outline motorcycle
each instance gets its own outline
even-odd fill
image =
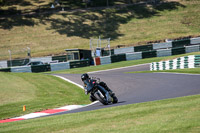
[[[92,97],[93,102],[94,101],[97,100],[101,102],[102,104],[106,105],[110,104],[114,104],[118,102],[118,98],[116,97],[114,93],[110,93],[109,91],[105,89],[105,86],[101,85],[100,78],[92,77],[89,79],[87,79],[83,81],[86,86],[85,85],[86,90],[86,94],[89,94],[90,93]]]

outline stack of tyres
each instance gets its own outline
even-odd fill
[[[103,56],[105,57],[100,57],[100,61],[101,65],[110,64],[111,64],[111,56]]]
[[[142,52],[142,58],[145,59],[143,58],[148,58],[157,57],[157,51],[153,50],[155,51],[146,51]]]
[[[7,61],[7,65],[8,67],[17,66],[21,66],[26,65],[29,61],[29,59],[15,59],[17,60],[13,60],[9,61],[11,60]]]
[[[200,67],[200,55],[196,55],[195,58],[194,63],[195,61],[195,67]]]
[[[51,69],[50,64],[47,64],[43,65],[31,66],[31,71],[34,73],[44,72],[51,71]]]
[[[183,39],[185,40],[181,40],[173,41],[172,44],[173,49],[174,48],[179,47],[183,47],[190,44],[190,39]]]
[[[172,55],[174,55],[185,54],[185,47],[180,47],[176,48],[172,48]]]
[[[109,56],[110,54],[109,50],[102,50],[102,56]]]
[[[133,53],[126,53],[126,58],[127,62],[129,60],[137,60],[142,59],[142,52],[137,52]]]
[[[161,57],[170,56],[172,55],[171,49],[160,49],[162,50],[157,50],[157,57]]]
[[[149,51],[153,50],[153,45],[145,45],[143,46],[135,46],[134,48],[134,52],[140,52],[145,51]]]
[[[177,60],[177,69],[189,68],[189,60],[188,56],[179,58],[175,59]]]
[[[170,60],[169,63],[169,69],[173,69],[173,60]]]
[[[163,43],[159,43],[153,44],[153,48],[154,50],[161,49],[171,48],[172,46],[172,42],[165,42]]]
[[[187,46],[185,47],[186,53],[196,52],[200,51],[200,49],[199,45],[195,45],[191,46]]]
[[[114,49],[114,54],[118,54],[129,53],[133,53],[134,51],[134,47],[125,47],[127,48],[122,48]]]
[[[121,54],[117,55],[112,55],[111,58],[111,62],[113,63],[122,61],[126,61],[126,54]]]
[[[109,56],[111,55],[109,54],[114,55],[114,49],[110,49],[112,50],[102,50],[102,56]]]
[[[58,60],[60,62],[66,62],[67,60],[67,59],[66,55],[61,55],[63,56],[54,56],[52,57],[52,61]]]
[[[86,60],[74,61],[70,61],[70,68],[74,68],[85,67],[90,65],[90,61],[88,59]]]
[[[11,68],[2,68],[1,70],[0,68],[0,72],[11,72]]]
[[[69,62],[63,62],[61,63],[54,63],[50,64],[51,68],[51,71],[55,71],[59,70],[70,69]]]

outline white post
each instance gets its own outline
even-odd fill
[[[10,58],[10,67],[12,67],[12,59],[11,54],[11,50],[8,50]]]
[[[111,52],[110,45],[110,38],[108,38],[108,44],[110,56],[111,56]]]
[[[27,53],[28,51],[27,55],[29,56],[30,59],[31,57],[31,50],[28,46],[27,49]]]

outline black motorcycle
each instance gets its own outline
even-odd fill
[[[91,97],[90,95],[90,99],[92,99],[92,101],[98,100],[99,101],[103,104],[106,105],[113,103],[113,104],[118,102],[118,100],[114,93],[110,93],[105,87],[103,84],[100,84],[104,82],[100,82],[100,78],[92,77],[93,78],[89,78],[84,80],[83,81],[85,85],[86,94],[90,93]]]

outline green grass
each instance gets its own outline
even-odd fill
[[[83,90],[76,86],[56,77],[49,75],[42,74],[24,73],[4,73],[0,72],[0,80],[1,78],[0,85],[0,119],[8,118],[10,117],[14,117],[30,113],[47,109],[52,109],[58,107],[60,107],[66,105],[71,105],[76,104],[74,105],[86,104],[90,103],[88,96],[85,95]],[[23,112],[23,105],[26,105],[27,111]]]
[[[25,48],[30,47],[31,51],[33,57],[60,54],[65,53],[64,49],[75,48],[80,48],[89,49],[89,38],[97,38],[100,36],[103,38],[111,37],[111,46],[124,45],[143,45],[150,41],[163,40],[167,38],[175,39],[176,38],[190,36],[199,36],[200,30],[200,0],[192,0],[188,1],[184,0],[178,0],[175,2],[170,2],[155,6],[150,5],[142,6],[132,6],[118,9],[110,8],[112,9],[93,10],[70,12],[62,12],[36,15],[31,17],[18,15],[14,16],[0,17],[0,59],[4,59],[8,60],[9,58],[8,50],[12,50],[12,58],[26,57],[27,56]],[[41,2],[33,1],[31,3],[37,7]],[[43,1],[41,4],[44,4],[49,1]],[[20,10],[25,10],[22,5]]]
[[[150,73],[165,72],[177,73],[181,73],[196,74],[200,74],[200,68],[185,68],[187,69],[183,69],[169,70],[165,70],[151,71],[142,71],[128,72],[126,73]]]
[[[200,52],[192,52],[194,53],[190,53],[178,55],[163,57],[148,58],[144,59],[137,60],[125,61],[115,63],[104,65],[94,66],[79,68],[69,69],[56,71],[50,72],[45,72],[48,73],[52,74],[55,73],[83,73],[95,71],[110,69],[122,67],[137,65],[142,64],[156,62],[167,60],[174,59],[180,57],[191,55],[200,55]]]
[[[48,117],[22,121],[9,123],[2,123],[0,127],[0,132],[24,133],[27,132],[34,133],[36,132],[41,133],[45,132],[58,133],[62,132],[75,133],[79,132],[84,133],[94,133],[92,132],[101,133],[109,132],[114,133],[125,133],[136,132],[140,133],[143,132],[148,133],[163,132],[172,132],[181,133],[186,132],[195,133],[199,132],[200,126],[200,104],[200,95],[193,95],[195,96],[190,96],[172,99],[150,102],[121,106],[85,112]]]

